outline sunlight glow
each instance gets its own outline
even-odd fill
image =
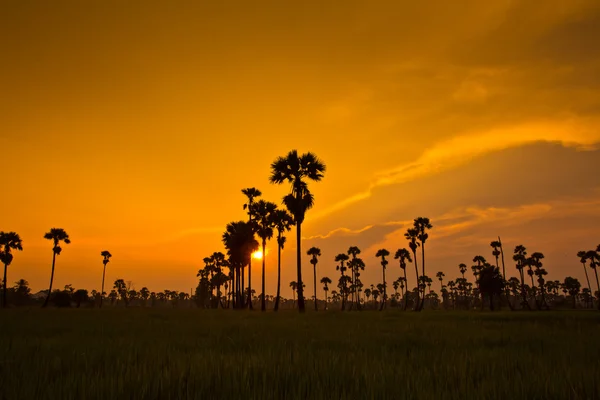
[[[252,254],[252,258],[257,259],[259,260],[263,258],[263,254],[261,250],[257,251]]]

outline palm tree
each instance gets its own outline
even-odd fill
[[[272,239],[274,232],[273,230],[275,221],[273,218],[273,214],[277,208],[276,204],[262,200],[260,200],[253,204],[251,212],[254,218],[256,227],[256,231],[262,242],[262,278],[261,311],[266,311],[265,290],[266,241]]]
[[[380,308],[381,312],[384,308],[386,304],[387,298],[387,288],[386,277],[385,273],[388,262],[385,258],[386,257],[390,254],[388,250],[386,249],[381,249],[376,252],[376,257],[381,257],[381,262],[383,274],[383,295],[382,302]]]
[[[339,270],[341,274],[340,283],[340,287],[342,303],[341,310],[343,311],[345,310],[345,306],[347,295],[346,281],[345,272],[348,268],[343,264],[349,260],[349,256],[344,253],[339,253],[335,258],[335,262],[338,263],[339,261],[339,265],[336,265],[336,270]]]
[[[309,152],[299,156],[297,150],[292,150],[284,157],[277,158],[271,165],[271,171],[270,182],[276,184],[281,184],[286,181],[291,184],[291,192],[283,198],[283,203],[294,218],[294,222],[296,226],[297,258],[298,300],[299,312],[305,312],[303,290],[301,260],[301,225],[304,220],[306,211],[313,207],[314,202],[314,198],[308,189],[308,184],[304,179],[319,181],[323,178],[326,167],[314,154]]]
[[[590,290],[591,293],[591,286],[589,278],[586,267],[586,263],[588,258],[588,252],[584,251],[578,251],[577,253],[577,257],[579,257],[583,267],[585,275],[589,290]]]
[[[112,256],[110,252],[106,250],[105,250],[101,252],[101,256],[103,257],[103,273],[101,291],[100,303],[99,307],[101,308],[102,306],[104,294],[104,290],[105,274],[106,266],[109,262]]]
[[[350,305],[351,309],[356,302],[357,309],[360,309],[360,302],[357,294],[357,290],[359,286],[358,279],[360,275],[359,269],[364,269],[365,266],[363,261],[356,256],[362,252],[357,246],[352,246],[347,251],[348,255],[353,257],[348,264],[351,270],[352,274],[352,281],[351,285],[352,301]]]
[[[445,276],[446,275],[442,272],[440,271],[436,273],[436,276],[440,282],[440,288],[442,291],[443,285],[443,279]]]
[[[598,304],[597,306],[600,311],[600,283],[598,275],[598,267],[600,267],[600,244],[597,248],[595,251],[593,250],[587,252],[587,257],[590,261],[590,266],[594,271],[597,284],[597,290],[598,288],[597,295]]]
[[[570,277],[566,277],[563,284],[563,290],[567,292],[571,295],[572,299],[572,307],[576,309],[576,298],[580,291],[581,285],[579,281],[575,278]]]
[[[222,240],[225,246],[231,267],[236,270],[236,296],[234,306],[237,308],[244,308],[244,303],[243,290],[240,278],[242,274],[240,272],[244,266],[249,265],[252,253],[258,249],[258,243],[254,237],[254,231],[252,227],[248,222],[242,221],[229,223],[226,227],[226,231],[222,236]]]
[[[535,298],[538,309],[543,308],[548,308],[545,298],[544,285],[544,280],[543,276],[548,273],[542,268],[543,265],[541,261],[544,257],[543,253],[538,252],[534,252],[530,257],[529,265],[536,268],[534,274],[538,276],[538,283],[540,288],[541,296],[541,304],[537,303],[539,302]],[[532,278],[532,287],[534,287],[533,280]]]
[[[319,248],[315,247],[312,247],[307,251],[307,255],[312,256],[310,262],[313,266],[314,288],[314,307],[316,312],[318,310],[317,301],[317,291],[316,286],[317,282],[316,277],[316,268],[318,261],[318,257],[322,256],[321,255],[321,252]]]
[[[521,287],[522,303],[522,307],[526,308],[530,310],[531,308],[527,300],[527,296],[524,279],[524,274],[523,269],[527,263],[526,255],[527,255],[526,249],[523,245],[519,245],[515,247],[514,252],[513,259],[516,263],[516,267],[520,275]]]
[[[53,256],[51,276],[49,288],[48,293],[44,302],[42,306],[43,308],[48,305],[52,289],[53,280],[55,267],[56,256],[61,254],[62,249],[60,246],[60,242],[64,242],[65,244],[69,244],[70,240],[68,234],[61,228],[53,228],[43,236],[45,239],[53,241]]]
[[[408,284],[407,283],[407,276],[406,272],[407,262],[412,262],[411,256],[409,252],[406,248],[403,248],[396,251],[395,256],[394,258],[399,260],[400,267],[403,271],[404,275],[404,283]],[[408,301],[408,297],[405,293],[404,296],[404,304],[404,310],[408,309],[407,308]]]
[[[23,251],[22,242],[20,237],[17,233],[13,232],[0,232],[0,261],[4,266],[3,289],[3,307],[7,307],[7,270],[8,266],[12,263],[13,257],[12,250],[16,250]]]
[[[277,293],[275,301],[274,311],[277,311],[279,308],[280,299],[281,275],[281,251],[284,247],[286,241],[286,237],[282,235],[291,229],[291,226],[293,222],[292,218],[286,210],[277,209],[272,215],[274,223],[278,233],[277,239],[278,247]]]
[[[429,218],[419,217],[414,220],[414,227],[417,232],[417,237],[421,244],[422,258],[422,275],[425,276],[425,243],[429,236],[426,230],[432,229],[433,226],[430,222]],[[423,291],[423,297],[420,304],[419,311],[423,309],[425,297]]]
[[[142,288],[139,293],[144,305],[145,306],[148,299],[150,295],[150,292],[147,287],[142,287]]]
[[[295,297],[297,289],[298,289],[298,285],[296,281],[291,281],[289,284],[289,285],[293,292],[293,300],[295,305],[296,299],[296,297]]]
[[[326,310],[328,307],[328,296],[329,286],[332,282],[330,278],[328,277],[323,277],[320,281],[320,283],[324,285],[323,288],[324,292],[325,290],[325,294]]]
[[[253,219],[252,210],[255,198],[260,197],[262,194],[258,189],[254,188],[245,188],[247,189],[242,189],[242,193],[248,198],[248,203],[243,204],[243,209],[248,210],[249,224],[253,229],[256,227],[253,223]],[[252,289],[251,280],[251,256],[247,263],[248,267],[248,299],[247,297],[248,306],[251,310],[253,308],[252,303],[251,293]],[[242,288],[244,285],[243,279],[244,279],[243,269],[245,265],[241,267],[242,269]],[[264,259],[264,252],[263,257]]]
[[[413,254],[415,269],[416,274],[417,288],[419,288],[418,284],[419,280],[418,266],[416,252],[417,248],[421,244],[417,241],[419,233],[417,229],[413,228],[409,228],[405,234],[405,238],[409,241],[409,247]],[[419,308],[420,302],[420,292],[421,291],[417,290],[417,301],[415,307],[415,312]]]
[[[459,270],[462,275],[463,280],[465,277],[464,275],[468,268],[466,264],[462,263],[460,264],[459,265]]]

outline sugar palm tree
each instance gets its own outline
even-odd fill
[[[425,276],[425,243],[429,236],[427,231],[433,227],[430,222],[429,218],[423,217],[419,217],[414,220],[414,227],[417,232],[417,237],[421,244],[422,260],[421,266],[422,268],[422,275]],[[419,311],[423,309],[424,303],[424,292],[423,297],[421,301],[420,307],[418,309]]]
[[[405,238],[409,241],[409,247],[413,254],[414,263],[416,275],[417,288],[419,288],[418,284],[419,280],[418,264],[417,260],[416,251],[420,243],[417,241],[419,233],[416,228],[409,228],[405,234]],[[415,311],[417,311],[420,305],[420,290],[417,290],[416,295],[417,293],[417,301],[415,307]]]
[[[253,215],[256,227],[257,235],[261,238],[262,248],[262,276],[261,311],[266,311],[265,291],[266,247],[267,240],[270,240],[273,236],[274,232],[275,222],[273,215],[277,208],[276,204],[262,200],[260,200],[253,204],[251,214]]]
[[[347,270],[345,263],[349,260],[349,256],[344,253],[339,253],[335,258],[335,262],[340,264],[336,266],[336,270],[340,271],[341,275],[340,282],[340,292],[342,303],[341,309],[344,311],[347,298],[346,281],[345,271]]]
[[[12,263],[13,257],[12,250],[23,251],[22,242],[20,237],[17,233],[13,232],[0,232],[0,261],[4,266],[3,289],[3,307],[7,307],[7,270],[8,266]]]
[[[524,274],[523,270],[527,263],[527,259],[526,257],[527,253],[526,249],[523,245],[519,245],[515,247],[514,252],[513,259],[516,263],[516,267],[519,272],[520,276],[521,285],[522,305],[523,308],[531,309],[527,300],[527,296],[524,279]]]
[[[459,270],[462,275],[462,278],[465,278],[465,273],[467,270],[467,265],[463,263],[459,264]]]
[[[62,248],[60,247],[60,243],[63,242],[67,244],[71,243],[68,235],[62,228],[53,228],[43,236],[44,238],[53,242],[53,257],[51,275],[50,283],[48,293],[42,307],[46,307],[48,305],[52,289],[56,258],[56,256],[61,254]]]
[[[314,308],[316,312],[318,310],[317,299],[317,291],[316,284],[317,286],[316,273],[316,269],[318,261],[318,257],[322,256],[321,255],[321,252],[319,248],[315,247],[311,247],[307,252],[307,255],[312,256],[310,260],[310,262],[313,266],[314,288]]]
[[[254,203],[254,200],[262,195],[261,191],[253,187],[249,188],[242,189],[242,193],[248,198],[248,202],[243,205],[243,209],[248,211],[249,224],[253,229],[257,227],[253,222],[252,208]],[[250,257],[248,264],[248,292],[247,303],[249,308],[252,309],[253,308],[251,294],[252,289],[251,280],[251,262],[252,258]],[[242,277],[242,281],[241,283],[244,287],[244,275],[243,270],[245,266],[244,264],[241,271]]]
[[[592,268],[594,272],[598,291],[596,292],[597,294],[598,305],[597,306],[600,311],[600,283],[598,275],[598,271],[597,271],[600,266],[600,244],[595,251],[593,250],[587,252],[587,257],[590,262],[590,268]]]
[[[258,242],[255,240],[253,227],[248,222],[242,221],[229,223],[226,227],[226,231],[222,236],[222,240],[225,246],[231,267],[236,270],[236,289],[235,308],[244,308],[244,301],[243,290],[240,278],[242,267],[248,265],[250,261],[252,252],[258,250]]]
[[[445,276],[446,275],[442,272],[440,271],[436,273],[436,276],[440,282],[440,288],[442,291],[443,285],[443,279]],[[441,294],[441,291],[440,292]]]
[[[387,288],[386,277],[385,273],[388,262],[385,257],[389,256],[390,254],[388,250],[386,249],[381,249],[377,251],[376,256],[381,258],[382,271],[383,275],[383,283],[382,281],[383,289],[383,296],[380,308],[381,312],[384,308],[386,304],[387,298]]]
[[[271,171],[270,182],[276,184],[281,184],[287,181],[291,184],[291,192],[283,198],[283,203],[293,217],[296,226],[297,260],[298,300],[299,311],[304,313],[305,309],[303,291],[301,260],[302,255],[301,246],[301,226],[305,218],[305,213],[314,205],[314,198],[308,189],[308,185],[306,179],[314,181],[319,181],[323,178],[326,168],[325,164],[318,159],[317,156],[309,152],[298,156],[297,150],[292,150],[284,157],[277,158],[271,165]]]
[[[352,246],[348,249],[347,253],[351,258],[348,264],[351,270],[352,274],[352,281],[351,285],[352,301],[350,305],[351,310],[355,303],[358,309],[360,309],[360,302],[358,296],[360,269],[364,270],[365,264],[361,259],[357,257],[362,251],[356,246]]]
[[[104,291],[105,275],[106,267],[110,260],[112,256],[110,252],[106,250],[105,250],[101,252],[101,256],[103,257],[103,270],[102,283],[101,290],[100,303],[99,307],[101,308],[103,303]]]
[[[323,277],[320,281],[320,283],[324,285],[323,288],[323,289],[325,293],[325,297],[326,309],[328,308],[328,296],[329,286],[332,282],[330,278],[328,277]]]
[[[578,251],[577,253],[577,257],[579,257],[583,267],[585,275],[589,290],[591,291],[591,286],[589,278],[587,271],[586,264],[588,257],[588,252],[584,251]]]
[[[406,248],[402,248],[397,250],[395,254],[394,258],[399,260],[400,267],[403,271],[404,277],[404,283],[408,284],[407,283],[407,276],[406,272],[407,262],[412,262],[410,252]],[[408,309],[407,308],[408,302],[408,296],[404,293],[404,310]]]
[[[285,232],[290,230],[293,222],[292,218],[286,210],[278,209],[272,214],[275,227],[277,229],[278,257],[277,282],[277,293],[275,301],[274,309],[276,312],[279,308],[280,301],[281,275],[281,250],[283,250],[286,241],[286,237],[284,235]]]
[[[296,281],[291,281],[289,284],[289,285],[292,290],[294,304],[295,306],[296,298],[296,294],[298,287],[298,285]]]

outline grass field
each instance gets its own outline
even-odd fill
[[[427,312],[420,314],[398,311],[349,313],[331,312],[311,313],[301,316],[294,312],[274,313],[190,310],[116,309],[26,310],[0,310],[0,398],[5,399],[312,399],[568,399],[600,399],[600,312],[477,313]]]

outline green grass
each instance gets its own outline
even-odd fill
[[[188,310],[118,309],[93,309],[49,310],[0,310],[0,399],[301,399],[568,399],[600,399],[600,313],[590,312],[477,313],[425,312],[418,314],[393,310],[385,312],[319,312],[300,316],[293,312],[273,313]]]

